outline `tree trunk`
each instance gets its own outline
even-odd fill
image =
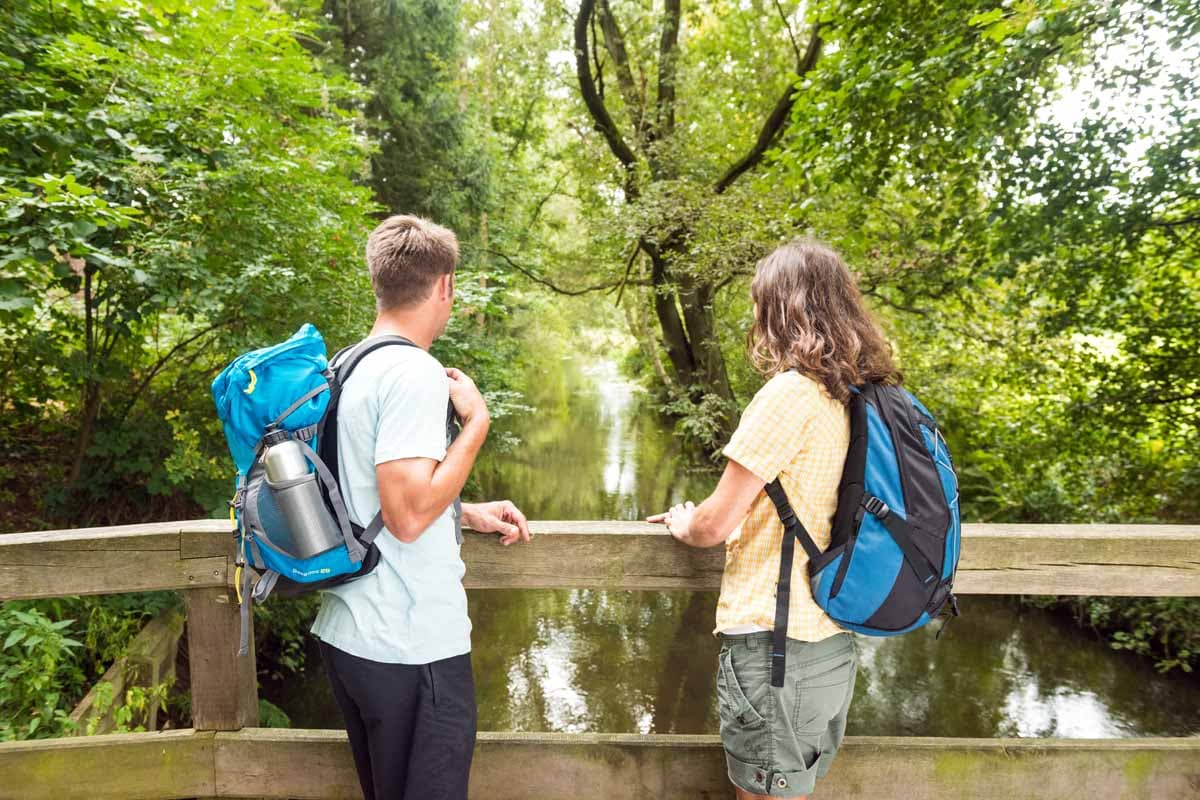
[[[711,283],[698,281],[688,275],[674,276],[669,275],[667,253],[656,249],[651,253],[653,302],[667,351],[684,395],[693,402],[699,402],[706,394],[714,394],[726,402],[728,407],[721,419],[719,436],[728,436],[733,430],[732,402],[733,396],[724,359],[717,336],[712,299],[715,292]]]
[[[68,478],[68,486],[75,486],[81,477],[87,450],[89,448],[100,406],[100,388],[98,382],[93,379],[89,378],[85,384],[83,393],[81,413],[81,422],[74,457]]]
[[[723,354],[717,337],[714,310],[712,304],[714,288],[710,282],[699,282],[690,276],[680,276],[680,301],[698,373],[707,388],[725,400],[732,401],[733,397],[729,382]]]
[[[655,310],[663,337],[663,341],[679,382],[682,386],[690,388],[695,380],[696,365],[684,326],[677,310],[675,288],[668,278],[665,260],[656,251],[651,254],[651,291]]]
[[[83,271],[84,332],[86,360],[84,383],[81,395],[81,413],[79,433],[72,464],[68,477],[68,485],[74,486],[81,476],[84,459],[91,440],[100,405],[100,387],[96,375],[97,350],[95,325],[96,305],[93,285],[94,267],[84,264]]]

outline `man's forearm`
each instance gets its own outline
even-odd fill
[[[460,495],[476,459],[478,453],[486,439],[490,423],[487,414],[467,420],[457,437],[448,449],[446,456],[434,469],[430,482],[432,504],[439,512]]]

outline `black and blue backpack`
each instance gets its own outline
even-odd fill
[[[947,608],[956,617],[959,613],[952,586],[959,557],[961,536],[958,481],[946,442],[932,415],[914,396],[901,387],[872,383],[852,388],[850,404],[850,444],[840,484],[829,548],[820,550],[794,512],[778,477],[764,488],[775,505],[784,528],[772,653],[772,685],[783,686],[790,580],[795,540],[807,551],[810,588],[816,602],[840,627],[871,636],[894,636],[924,626]]]

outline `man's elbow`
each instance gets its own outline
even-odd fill
[[[416,514],[404,511],[383,510],[383,523],[388,532],[402,543],[411,543],[417,541],[426,526],[420,524],[420,520]]]

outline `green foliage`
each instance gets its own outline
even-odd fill
[[[129,644],[147,621],[165,609],[179,607],[182,601],[178,593],[164,591],[144,594],[135,594],[57,598],[53,600],[36,601],[37,605],[58,620],[68,615],[82,621],[84,647],[80,660],[91,675],[101,675],[115,661],[126,653]]]
[[[273,703],[265,699],[259,698],[259,723],[260,727],[269,728],[291,728],[291,720],[287,713]]]
[[[1072,615],[1078,624],[1109,636],[1112,649],[1127,651],[1154,661],[1157,671],[1165,673],[1178,669],[1185,673],[1191,673],[1200,666],[1200,616],[1197,602],[1191,598],[1128,598],[1118,597],[1072,598],[1039,597],[1024,599],[1028,604],[1044,608],[1059,609]]]
[[[1106,598],[1101,601],[1093,601],[1086,607],[1093,624],[1105,630],[1116,630],[1112,635],[1113,648],[1156,658],[1157,668],[1164,673],[1176,668],[1190,674],[1200,663],[1200,626],[1197,603],[1184,598],[1160,598],[1127,600],[1123,598]]]
[[[83,674],[76,655],[83,644],[69,635],[73,619],[54,620],[35,608],[20,608],[15,603],[0,607],[0,741],[58,736],[70,732],[73,726],[68,717],[71,699],[70,686],[80,682]]]
[[[696,397],[692,395],[669,392],[670,399],[660,405],[662,411],[678,420],[674,430],[690,447],[702,449],[717,442],[723,445],[721,437],[730,418],[737,410],[728,400],[715,393],[706,393]]]
[[[92,714],[85,728],[85,735],[95,735],[99,730],[99,724],[111,710],[113,717],[112,733],[146,732],[145,722],[154,708],[166,711],[168,698],[174,683],[174,676],[153,686],[132,685],[127,687],[118,705],[113,685],[107,681],[100,681],[95,686],[96,698]]]
[[[58,598],[34,601],[9,601],[0,608],[0,719],[0,739],[45,738],[70,734],[74,726],[67,716],[89,688],[119,658],[126,654],[130,642],[149,618],[180,602],[177,593],[158,592],[146,594]],[[171,686],[139,687],[123,700],[130,708],[126,722],[142,718],[151,704],[166,704]]]
[[[1200,174],[1184,154],[1194,147],[1197,116],[1194,87],[1180,79],[1199,65],[1192,17],[1174,8],[1135,16],[1136,4],[1114,9],[1082,5],[1071,11],[1083,20],[1075,40],[1098,55],[1058,91],[1082,107],[1042,114],[991,147],[992,168],[978,178],[992,187],[950,216],[972,235],[924,229],[905,270],[875,277],[877,297],[892,306],[902,359],[912,382],[947,419],[966,476],[964,506],[976,518],[1002,520],[1089,521],[1191,521],[1200,513],[1195,497],[1200,386],[1196,336],[1200,286],[1195,274],[1194,193]],[[1135,51],[1145,56],[1145,65],[1132,76],[1117,59]],[[865,256],[868,274],[882,259]],[[1165,41],[1179,41],[1178,50],[1165,49]],[[1123,104],[1121,118],[1109,106]],[[1039,35],[1056,30],[1052,20]]]
[[[309,630],[320,604],[320,597],[315,594],[308,594],[263,605],[256,605],[254,609],[256,658],[261,677],[266,680],[279,680],[288,678],[304,671],[306,660],[305,646],[309,638]]]
[[[331,55],[348,70],[349,76],[372,90],[361,104],[364,121],[378,148],[371,158],[370,182],[377,201],[392,213],[417,213],[459,230],[473,226],[473,219],[484,203],[488,186],[488,162],[471,139],[468,121],[461,98],[462,88],[455,85],[458,56],[459,3],[439,0],[400,3],[389,0],[325,0],[323,34]]]
[[[6,354],[0,364],[0,405],[12,405],[4,426],[34,436],[61,426],[74,431],[75,444],[64,454],[57,513],[78,513],[89,500],[119,496],[148,505],[156,498],[193,495],[211,503],[221,470],[211,459],[221,451],[205,390],[216,368],[247,345],[282,338],[304,320],[326,327],[361,327],[372,311],[357,261],[371,199],[353,180],[365,164],[370,145],[354,128],[354,114],[341,109],[360,92],[352,83],[329,73],[297,43],[312,27],[258,3],[159,3],[130,1],[84,6],[32,3],[7,13],[0,39],[0,266],[0,338]],[[138,513],[120,502],[95,508],[99,520]],[[163,477],[159,464],[178,471]],[[113,492],[124,484],[141,491]]]

